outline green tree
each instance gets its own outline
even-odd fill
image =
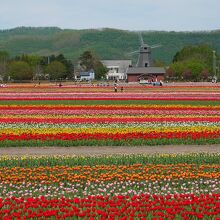
[[[165,67],[166,65],[164,62],[158,59],[154,60],[154,66],[157,67]]]
[[[42,58],[40,62],[41,66],[45,69],[48,65],[54,61],[57,61],[61,63],[65,66],[66,70],[66,74],[65,78],[68,77],[68,78],[72,78],[74,71],[74,66],[70,60],[66,59],[64,55],[62,54],[60,54],[56,56],[54,55],[40,57]]]
[[[5,61],[9,59],[9,53],[6,51],[0,51],[0,61]]]
[[[202,73],[206,68],[207,70],[207,65],[204,63],[200,61],[196,60],[190,60],[186,62],[185,67],[186,65],[184,72],[187,69],[191,71],[191,80],[198,81],[200,81],[202,78]]]
[[[90,51],[85,51],[80,57],[79,59],[81,68],[85,71],[87,71],[94,70],[95,74],[95,78],[98,79],[105,78],[106,74],[108,70],[107,69],[98,58],[97,56]]]
[[[183,72],[182,76],[184,80],[189,81],[191,81],[193,77],[192,76],[192,70],[187,68],[183,71]]]
[[[173,63],[171,66],[174,70],[179,79],[181,78],[185,80],[192,80],[194,81],[207,80],[210,74],[208,73],[212,71],[212,68],[213,50],[210,46],[202,44],[204,45],[188,46],[186,46],[180,51],[176,53],[173,59]]]
[[[59,54],[59,55],[55,57],[55,60],[60,62],[65,65],[66,69],[66,72],[68,77],[72,77],[74,71],[74,67],[71,61],[66,59],[64,55],[63,54]]]
[[[193,46],[192,45],[188,46],[186,46],[181,50],[179,51],[174,55],[173,62],[179,62],[183,61],[196,60],[200,62],[202,62],[209,66],[209,68],[212,68],[213,56],[213,47],[212,49],[209,45],[203,44],[199,45]]]
[[[95,78],[98,79],[106,78],[106,74],[108,71],[107,67],[103,65],[101,61],[96,61],[95,67],[94,70],[95,74]]]
[[[7,66],[9,59],[9,54],[5,51],[0,51],[0,78],[2,79],[6,78],[7,72]]]
[[[173,68],[169,67],[166,69],[165,78],[165,79],[170,80],[170,79],[174,79],[175,77],[175,72]]]
[[[45,71],[49,76],[49,78],[55,80],[62,79],[66,78],[66,69],[65,65],[58,61],[54,61],[52,62],[46,67]]]
[[[185,64],[182,62],[176,62],[170,65],[170,69],[174,71],[174,73],[173,77],[175,77],[175,78],[180,80],[182,79],[182,75],[185,68]]]
[[[42,59],[43,58],[37,55],[35,55],[23,54],[20,58],[21,61],[24,61],[28,63],[31,67],[35,67],[36,65],[40,64],[40,63]]]
[[[8,69],[8,77],[9,75],[11,79],[16,80],[31,80],[33,77],[33,72],[29,64],[23,61],[14,61],[10,63]]]
[[[202,81],[207,81],[208,80],[210,76],[210,71],[209,73],[208,69],[204,69],[201,73],[201,77]]]
[[[174,75],[177,79],[181,80],[179,79],[194,81],[207,80],[209,74],[208,71],[208,65],[203,62],[199,61],[200,60],[190,59],[192,60],[183,61],[179,61],[172,64],[171,64],[170,68],[174,71],[175,74]]]
[[[44,79],[44,73],[43,68],[41,64],[41,62],[43,58],[44,57],[41,57],[37,55],[31,55],[23,54],[20,58],[21,61],[24,61],[28,63],[32,69],[33,71],[34,79]]]
[[[91,51],[85,51],[82,55],[81,54],[79,59],[81,68],[85,71],[89,71],[93,69],[94,69],[96,60],[95,56],[93,55]]]

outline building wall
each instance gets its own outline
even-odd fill
[[[122,80],[125,79],[125,74],[123,73],[108,73],[107,75],[107,79],[113,80],[116,79]]]
[[[157,81],[164,81],[164,76],[163,75],[159,75],[158,77],[157,75]]]
[[[94,80],[95,76],[95,73],[93,72],[81,72],[80,75],[80,79],[83,80]]]
[[[127,77],[127,81],[130,82],[139,82],[139,78],[137,77],[140,75],[134,74],[129,74]]]
[[[126,73],[127,69],[132,63],[132,61],[130,60],[102,60],[101,62],[108,68],[108,72],[106,76],[108,80],[109,79],[119,79],[121,80],[126,79]]]
[[[142,74],[128,74],[127,77],[128,82],[139,82],[139,76]],[[164,81],[164,75],[158,75],[157,77],[157,81]],[[153,80],[156,81],[156,75],[155,73]]]

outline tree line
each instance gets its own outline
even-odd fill
[[[82,71],[87,71],[94,70],[96,79],[101,79],[106,75],[107,69],[101,62],[98,57],[94,53],[90,51],[86,51],[80,55],[78,62],[80,67],[74,65],[71,60],[68,60],[63,54],[46,56],[41,56],[35,55],[25,54],[11,58],[10,57],[8,52],[4,51],[0,51],[0,76],[1,81],[19,81],[28,80],[26,81],[35,80],[59,80],[74,79],[74,69],[78,68]]]
[[[78,59],[78,64],[74,66],[72,62],[66,58],[63,54],[47,56],[30,55],[25,54],[11,58],[6,51],[0,51],[0,72],[1,80],[7,81],[8,80],[18,81],[25,80],[53,80],[74,79],[74,70],[79,69],[79,71],[95,71],[95,79],[102,79],[106,77],[107,69],[102,63],[98,56],[94,52],[87,50],[80,55]],[[197,81],[206,81],[211,79],[215,73],[219,74],[219,57],[218,53],[215,53],[216,59],[216,66],[213,65],[214,56],[214,49],[208,45],[204,44],[194,45],[185,46],[174,55],[172,63],[168,65],[159,60],[155,60],[155,66],[161,66],[166,67],[166,77],[168,80]],[[212,70],[216,67],[216,71]]]
[[[183,49],[179,51],[174,55],[172,63],[171,63],[167,69],[166,74],[167,78],[179,80],[190,81],[206,81],[210,79],[214,76],[214,72],[215,74],[216,72],[218,76],[219,68],[219,56],[210,46],[205,44],[200,44],[202,45],[191,45],[183,47]],[[213,66],[214,57],[212,56],[216,56],[216,64],[217,65]],[[216,70],[213,69],[216,68]]]
[[[101,29],[76,30],[72,29],[62,29],[54,27],[35,28],[29,27],[20,27],[4,31],[0,31],[0,50],[4,50],[9,52],[11,56],[15,56],[18,54],[35,54],[46,55],[63,53],[65,57],[71,58],[75,63],[82,52],[90,50],[95,51],[100,58],[105,60],[112,59],[132,59],[136,63],[138,56],[134,55],[132,56],[128,53],[134,51],[140,46],[138,32],[132,31],[127,31],[107,28]],[[160,31],[142,31],[143,41],[149,45],[160,44],[164,46],[154,49],[152,55],[154,59],[159,59],[163,61],[168,65],[172,62],[173,56],[186,45],[192,45],[208,43],[212,47],[216,49],[216,51],[220,51],[220,30],[215,31],[191,32],[178,32],[170,31],[172,32]]]

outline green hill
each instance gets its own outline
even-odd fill
[[[138,34],[138,32],[113,29],[98,29],[80,30],[62,29],[55,27],[19,27],[14,29],[4,30],[0,30],[0,50],[5,50],[9,52],[11,56],[20,55],[24,53],[32,54],[47,55],[55,54],[56,55],[62,53],[69,59],[76,61],[80,55],[86,50],[92,50],[98,55],[100,59],[133,59],[134,61],[137,59],[137,55],[130,56],[128,53],[138,49],[140,44]],[[153,49],[153,58],[161,60],[167,63],[171,62],[176,52],[183,48],[183,46],[189,45],[202,44],[200,43],[208,44],[220,53],[220,30],[205,32],[176,32],[154,31],[142,31],[144,42],[150,45],[161,43],[162,47]]]

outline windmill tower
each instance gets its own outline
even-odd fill
[[[156,44],[151,46],[145,43],[144,44],[143,38],[141,34],[142,33],[139,33],[140,43],[141,44],[139,50],[131,52],[130,54],[139,53],[138,61],[137,62],[136,67],[149,67],[153,66],[153,61],[151,55],[151,49],[157,48],[162,46],[160,44]]]
[[[159,44],[151,45],[151,46],[145,43],[144,42],[141,33],[139,33],[140,45],[139,50],[134,51],[129,54],[134,54],[138,53],[139,54],[138,59],[136,66],[137,67],[129,67],[126,72],[127,78],[127,82],[140,82],[141,79],[148,79],[145,81],[149,82],[149,80],[152,82],[159,82],[163,80],[164,78],[165,72],[165,68],[160,67],[156,67],[153,65],[153,61],[151,55],[151,53],[152,49],[157,48],[162,46]]]

